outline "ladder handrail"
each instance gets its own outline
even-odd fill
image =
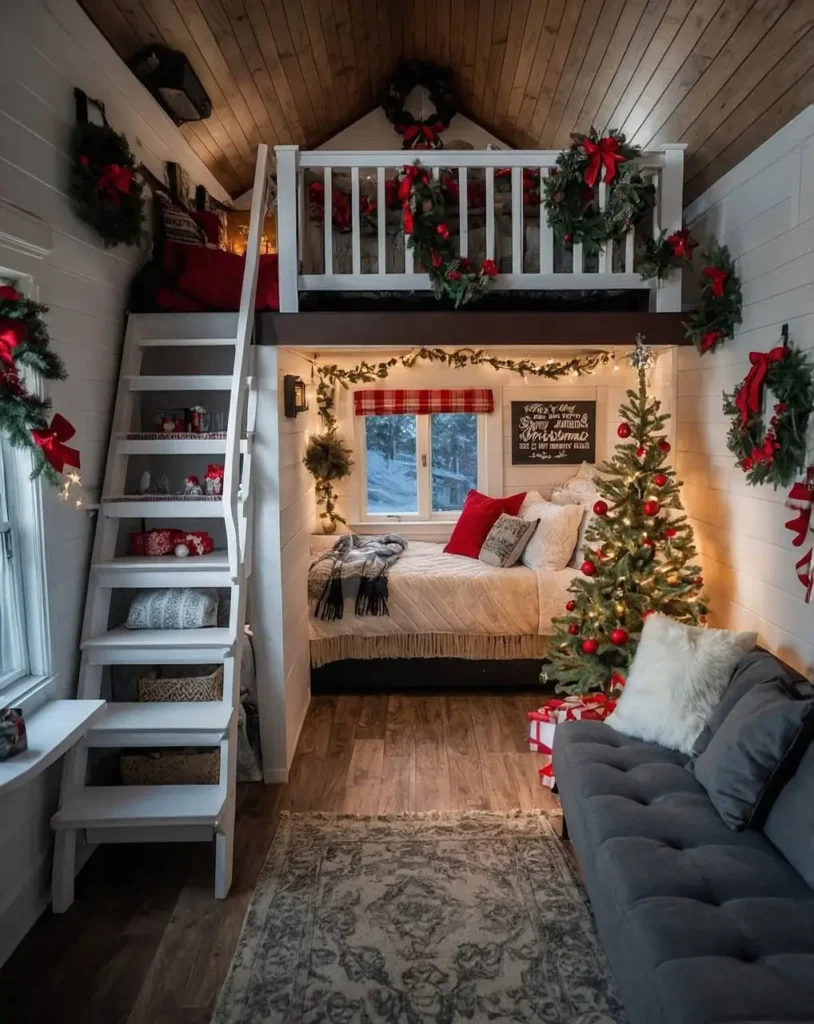
[[[260,144],[258,148],[241,296],[237,325],[233,380],[231,388],[227,431],[223,494],[226,536],[230,570],[234,581],[238,580],[241,562],[238,496],[241,475],[239,471],[240,439],[246,402],[246,384],[248,357],[255,320],[255,303],[261,243],[267,206],[270,180],[268,145]]]

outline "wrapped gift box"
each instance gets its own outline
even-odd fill
[[[558,725],[567,721],[584,719],[589,720],[604,720],[615,709],[616,701],[601,694],[587,694],[557,698],[552,698],[537,710],[528,712],[530,749],[543,755],[546,759],[545,764],[538,770],[542,785],[553,789],[555,782],[551,760],[555,730]]]

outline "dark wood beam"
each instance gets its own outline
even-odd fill
[[[549,345],[565,347],[631,345],[637,333],[645,335],[649,346],[691,345],[685,337],[681,313],[619,312],[528,312],[440,311],[391,311],[262,313],[257,316],[257,343],[284,346],[301,346],[316,350],[336,347],[446,345],[458,347],[481,347]]]

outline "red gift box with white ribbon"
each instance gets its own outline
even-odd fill
[[[549,788],[553,788],[555,781],[551,759],[555,729],[560,724],[567,721],[578,720],[594,720],[601,721],[611,714],[617,701],[602,694],[587,694],[557,698],[552,698],[537,710],[528,712],[530,749],[545,756],[546,762],[538,771],[542,784]]]

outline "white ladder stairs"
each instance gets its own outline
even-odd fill
[[[52,890],[53,911],[62,913],[73,903],[77,845],[81,836],[87,843],[114,842],[215,841],[215,897],[225,898],[231,885],[236,793],[237,736],[241,666],[252,543],[252,446],[256,412],[256,396],[251,345],[259,249],[269,183],[267,146],[259,148],[240,311],[234,314],[150,314],[129,316],[87,595],[81,646],[78,698],[99,698],[105,666],[178,666],[209,663],[224,665],[222,700],[207,702],[110,703],[83,740],[66,754],[58,809],[51,819],[56,833]],[[218,783],[197,785],[103,786],[87,784],[88,752],[91,748],[188,747],[216,747],[221,752]],[[201,629],[151,630],[108,628],[113,590],[170,587],[228,588],[231,596],[228,626]],[[195,402],[195,392],[229,391],[228,425],[224,437],[143,438],[132,432],[136,398],[142,391],[184,392],[184,405]],[[191,454],[220,455],[224,464],[223,495],[215,500],[168,496],[159,500],[125,494],[128,461],[131,455],[186,455]],[[227,550],[186,558],[121,556],[120,521],[143,518],[160,520],[212,518],[223,522]],[[234,356],[230,375],[152,375],[141,372],[147,350],[186,348],[232,349]]]

